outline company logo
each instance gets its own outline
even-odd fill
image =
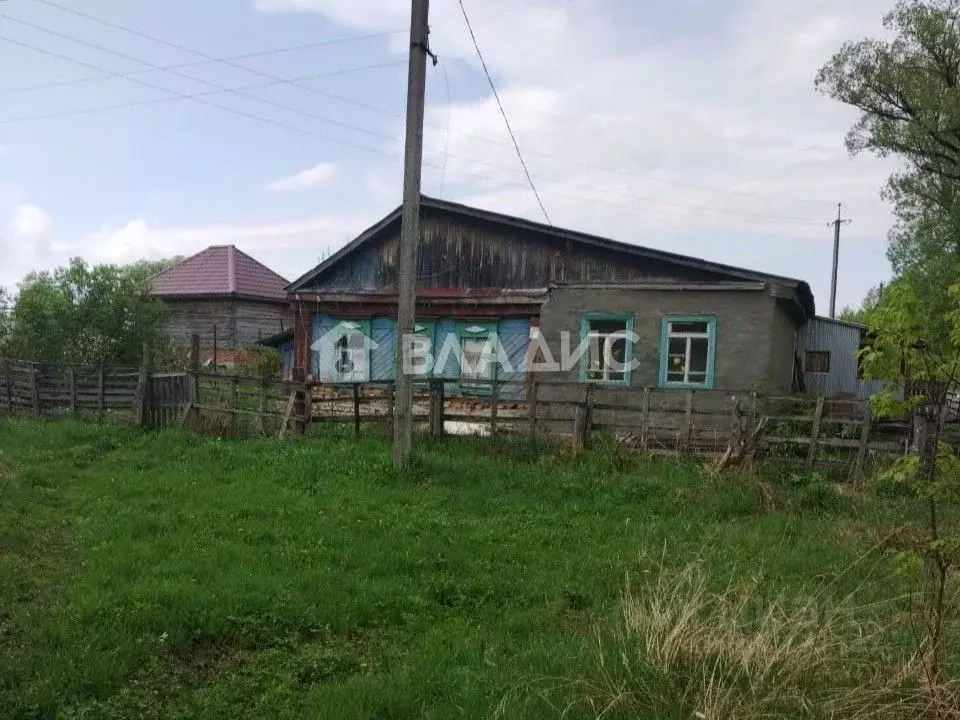
[[[499,335],[480,325],[466,327],[460,334],[448,333],[437,344],[427,335],[416,332],[403,335],[399,344],[404,374],[419,377],[439,376],[456,368],[461,380],[490,378],[495,367],[500,373],[527,372],[534,373],[565,372],[577,369],[584,362],[590,375],[609,379],[619,377],[639,364],[628,351],[639,339],[635,333],[623,330],[605,333],[589,333],[584,338],[564,330],[559,333],[559,343],[552,346],[539,328],[531,328],[528,343],[521,358],[514,352],[512,358]],[[346,382],[369,381],[371,352],[381,347],[371,337],[366,326],[358,322],[342,321],[318,338],[310,347],[316,355],[321,379]]]

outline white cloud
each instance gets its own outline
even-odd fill
[[[12,287],[30,270],[39,267],[46,266],[53,254],[53,222],[49,215],[36,205],[19,201],[19,191],[11,186],[0,186],[0,218],[6,216],[0,228],[0,287]]]
[[[336,174],[337,168],[336,163],[322,162],[312,167],[289,176],[278,179],[267,184],[266,188],[273,192],[286,192],[313,189],[326,185]]]
[[[8,237],[11,245],[26,244],[35,249],[41,249],[49,246],[53,224],[52,219],[41,209],[35,205],[23,202],[15,207],[7,223]]]
[[[282,223],[220,224],[195,227],[152,227],[141,217],[116,227],[105,227],[63,250],[65,254],[80,254],[94,262],[126,263],[143,258],[156,259],[193,254],[211,245],[234,244],[288,277],[297,277],[315,264],[320,255],[345,243],[369,223],[369,218],[344,214],[316,217],[294,222]]]

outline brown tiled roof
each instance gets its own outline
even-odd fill
[[[276,300],[287,300],[286,286],[288,281],[253,258],[231,245],[221,246],[212,246],[178,263],[156,276],[152,282],[153,293],[162,297],[205,296],[238,296]]]

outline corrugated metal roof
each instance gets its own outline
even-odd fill
[[[287,280],[250,256],[231,245],[210,247],[178,263],[155,277],[152,281],[153,294],[163,297],[208,296],[238,296],[280,301],[289,298],[286,290]]]

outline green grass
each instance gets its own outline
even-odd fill
[[[580,456],[519,441],[453,438],[438,444],[421,440],[413,467],[394,474],[386,439],[330,434],[281,442],[268,439],[229,440],[172,432],[150,434],[110,425],[0,421],[0,714],[4,717],[120,718],[421,718],[490,717],[500,702],[506,717],[557,717],[565,702],[529,690],[545,679],[586,677],[596,672],[596,632],[616,622],[626,577],[636,589],[652,559],[676,568],[699,558],[718,587],[746,581],[771,594],[821,592],[824,603],[878,602],[905,590],[881,552],[863,557],[892,525],[919,514],[910,499],[842,499],[820,485],[799,489],[773,483],[781,501],[770,504],[769,491],[744,478],[706,479],[693,464],[629,456],[609,446]],[[649,717],[686,717],[667,705],[649,708]],[[877,604],[870,613],[895,613],[894,605]]]

